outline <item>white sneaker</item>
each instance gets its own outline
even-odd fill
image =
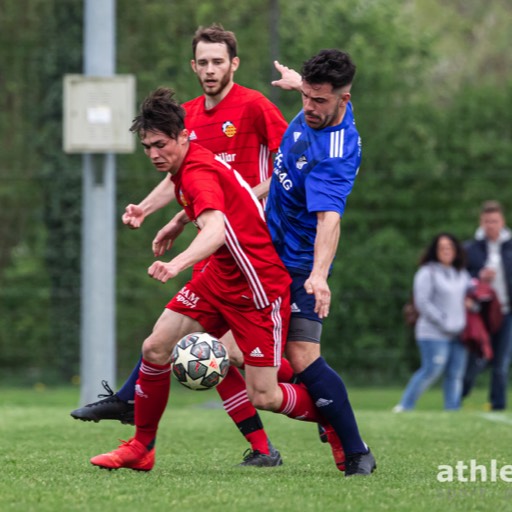
[[[395,413],[400,413],[404,412],[405,409],[399,404],[392,408],[392,412]]]

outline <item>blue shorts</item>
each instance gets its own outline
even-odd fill
[[[291,295],[291,312],[290,323],[287,340],[288,342],[299,341],[306,341],[315,343],[319,343],[322,330],[322,325],[323,321],[314,310],[315,306],[315,298],[313,294],[308,294],[304,288],[304,284],[310,274],[296,272],[288,270],[293,281],[290,287]]]

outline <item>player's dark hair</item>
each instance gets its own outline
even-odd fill
[[[138,115],[133,121],[130,131],[137,133],[141,138],[147,131],[158,131],[167,135],[172,139],[177,140],[179,134],[185,127],[184,121],[185,117],[185,110],[173,97],[175,92],[170,88],[160,87],[151,93],[141,104]]]
[[[235,34],[230,31],[226,31],[221,24],[214,23],[208,27],[204,27],[200,26],[195,33],[192,43],[193,55],[195,59],[196,49],[199,42],[214,43],[222,43],[226,45],[230,60],[237,56],[237,42]]]
[[[328,83],[332,85],[333,89],[337,89],[351,84],[355,75],[356,67],[347,53],[336,49],[324,49],[303,64],[301,75],[303,80],[310,84],[319,84]]]
[[[465,252],[460,242],[453,234],[446,232],[442,232],[433,237],[433,238],[420,259],[420,266],[432,262],[439,262],[437,254],[437,249],[440,239],[444,237],[449,239],[453,243],[455,250],[455,257],[451,265],[458,270],[464,269],[466,259]]]

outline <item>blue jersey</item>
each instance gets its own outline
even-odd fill
[[[351,103],[349,102],[342,122],[338,125],[316,130],[309,127],[305,121],[303,110],[298,114],[289,126],[282,139],[280,148],[274,162],[274,167],[266,209],[267,222],[276,249],[287,269],[310,273],[313,265],[317,220],[316,212],[333,211],[343,215],[347,198],[351,191],[361,162],[361,140],[356,128]]]

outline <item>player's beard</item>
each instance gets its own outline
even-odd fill
[[[206,80],[201,80],[199,77],[199,81],[205,95],[211,97],[216,97],[220,95],[229,84],[231,80],[231,72],[229,71],[222,75],[213,87],[206,86]]]
[[[341,122],[342,116],[340,118],[340,110],[338,107],[335,111],[330,114],[327,114],[323,116],[319,116],[311,113],[310,111],[304,112],[304,116],[311,116],[312,119],[305,119],[307,124],[312,128],[318,130],[322,129],[326,127],[336,125]]]

